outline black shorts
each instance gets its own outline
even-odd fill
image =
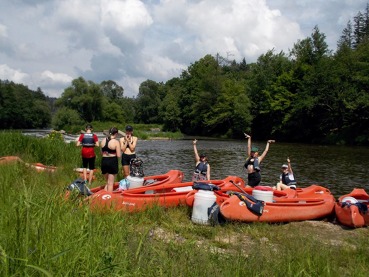
[[[88,158],[83,158],[82,156],[82,162],[83,166],[81,167],[86,168],[92,170],[96,169],[95,168],[95,163],[96,157]]]
[[[258,185],[261,181],[261,176],[259,172],[252,172],[254,173],[249,173],[248,176],[248,184],[250,187],[254,187]]]
[[[102,157],[101,166],[101,170],[102,174],[117,174],[118,172],[118,159],[115,155],[115,157]]]
[[[122,161],[121,159],[122,166],[125,166],[130,165],[131,160],[135,158],[136,158],[136,154],[124,154],[123,152],[122,157]]]

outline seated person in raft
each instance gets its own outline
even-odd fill
[[[287,158],[287,164],[283,164],[281,170],[282,170],[282,174],[280,176],[280,180],[274,188],[275,189],[279,190],[279,191],[290,188],[292,189],[296,189],[296,181],[294,177],[291,165],[290,160],[291,159]]]

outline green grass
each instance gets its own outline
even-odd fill
[[[18,155],[27,162],[41,162],[58,166],[58,170],[54,173],[46,172],[39,173],[21,163],[0,164],[0,276],[366,276],[369,265],[369,251],[368,228],[349,230],[328,222],[305,222],[285,224],[244,224],[235,222],[215,227],[193,224],[190,219],[191,211],[187,206],[168,209],[156,207],[141,213],[123,213],[112,211],[105,213],[93,213],[78,201],[64,200],[65,187],[76,177],[72,170],[73,165],[80,162],[79,150],[73,147],[45,139],[37,139],[23,136],[19,134],[0,133],[0,141],[4,147],[0,150],[1,156],[10,155]]]
[[[116,127],[120,130],[124,132],[125,126],[129,124],[129,125],[133,126],[134,130],[134,135],[141,139],[160,138],[175,139],[179,139],[183,138],[183,134],[180,132],[162,132],[162,125],[158,124],[143,124],[125,123],[105,122],[95,121],[91,123],[93,127],[95,132],[100,132],[108,130],[112,127]],[[68,130],[64,130],[70,133],[78,133],[82,130],[84,130],[84,126],[70,126]]]

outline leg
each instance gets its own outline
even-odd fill
[[[126,178],[128,175],[129,177],[130,171],[129,165],[124,165],[123,168],[123,178]]]
[[[83,170],[83,177],[85,182],[87,182],[87,170],[89,162],[87,158],[82,158]]]
[[[90,159],[89,168],[90,169],[89,174],[89,184],[93,184],[92,183],[94,173],[95,165],[95,161],[96,157],[94,157]]]
[[[83,168],[83,171],[84,181],[88,182],[87,181],[87,168]]]
[[[92,184],[93,177],[94,171],[95,170],[90,170],[89,173],[89,184]]]
[[[109,192],[113,192],[113,190],[115,178],[116,175],[114,174],[108,174],[107,187],[106,191],[107,190]]]

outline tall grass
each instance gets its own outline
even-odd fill
[[[366,276],[369,265],[369,250],[368,229],[347,230],[328,222],[316,224],[307,222],[278,225],[229,223],[224,226],[213,227],[193,224],[190,219],[191,211],[187,206],[168,209],[156,207],[144,212],[131,214],[112,211],[105,213],[92,213],[87,206],[78,201],[65,200],[63,196],[67,185],[75,177],[69,164],[79,160],[79,150],[55,142],[49,146],[50,141],[26,137],[16,134],[0,134],[0,143],[8,142],[8,146],[0,150],[2,155],[19,155],[28,162],[37,161],[47,155],[42,162],[59,166],[55,173],[45,172],[39,173],[21,163],[6,164],[0,165],[0,276]],[[19,151],[21,145],[24,151]]]

